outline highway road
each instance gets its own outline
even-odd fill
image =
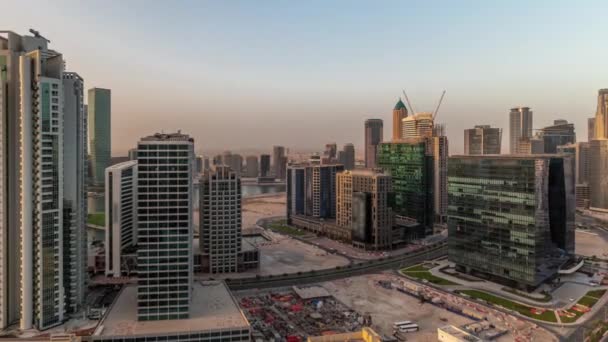
[[[232,290],[240,290],[260,288],[269,288],[308,284],[334,280],[380,271],[411,266],[422,262],[426,260],[430,260],[442,257],[447,255],[447,245],[444,241],[436,244],[422,247],[421,249],[397,256],[374,260],[356,263],[333,269],[294,273],[284,275],[266,276],[226,280],[228,287]]]

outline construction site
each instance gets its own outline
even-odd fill
[[[361,314],[351,309],[336,299],[322,287],[315,286],[304,288],[293,287],[285,289],[243,294],[237,296],[240,305],[251,325],[253,341],[283,341],[294,342],[305,341],[310,336],[321,336],[358,331],[364,326],[370,326],[372,323],[369,315]]]

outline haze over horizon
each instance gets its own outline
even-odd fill
[[[358,154],[362,152],[364,119],[383,118],[386,138],[390,137],[392,109],[405,87],[417,111],[433,111],[444,88],[447,92],[436,122],[446,124],[451,155],[463,152],[463,130],[481,123],[503,128],[503,152],[508,144],[508,112],[514,106],[529,106],[534,112],[534,128],[541,128],[560,118],[574,123],[579,142],[587,139],[587,118],[594,116],[598,89],[608,87],[605,68],[608,46],[604,43],[608,25],[608,2],[588,1],[584,7],[568,1],[488,3],[481,1],[417,3],[390,1],[379,3],[361,1],[263,2],[209,2],[185,1],[158,3],[131,0],[127,9],[118,2],[92,1],[84,3],[73,1],[42,2],[28,0],[4,4],[0,19],[3,29],[26,35],[31,27],[52,41],[49,47],[66,55],[68,70],[78,72],[85,80],[86,87],[112,88],[112,125],[113,155],[124,155],[140,137],[159,131],[180,130],[194,137],[197,151],[211,151],[252,149],[271,151],[273,145],[283,145],[293,150],[321,150],[326,142],[354,143]]]

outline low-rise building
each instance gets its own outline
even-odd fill
[[[192,300],[189,318],[179,319],[148,321],[137,320],[137,288],[133,286],[125,286],[110,307],[91,338],[92,342],[102,342],[179,341],[201,342],[222,341],[232,341],[241,342],[250,341],[251,330],[250,325],[231,293],[223,282],[214,281],[194,282],[192,286]]]

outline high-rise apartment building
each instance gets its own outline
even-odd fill
[[[138,196],[137,206],[138,210],[137,221],[138,249],[137,253],[138,275],[138,304],[137,317],[141,321],[189,318],[193,266],[192,245],[193,230],[192,225],[192,162],[194,151],[194,140],[187,135],[178,132],[170,134],[158,133],[141,139],[138,144],[137,192]]]
[[[329,143],[325,145],[324,158],[327,158],[328,162],[330,163],[335,161],[337,157],[337,144],[335,143]]]
[[[100,186],[104,186],[105,170],[111,163],[111,89],[93,88],[88,90],[88,128],[89,150],[91,161],[91,181],[93,185]]]
[[[574,254],[574,220],[575,212],[573,176],[569,175],[572,169],[569,156],[545,155],[494,155],[490,156],[453,156],[449,161],[448,258],[465,272],[481,272],[515,287],[535,288],[542,282],[554,276],[561,265]]]
[[[411,115],[407,117],[402,120],[402,132],[401,137],[402,139],[421,138],[431,137],[433,135],[434,121],[432,113],[416,113],[418,114]]]
[[[133,160],[137,160],[137,149],[135,148],[131,148],[133,149],[129,149],[128,154],[128,160],[133,161]]]
[[[108,276],[118,277],[122,276],[123,251],[127,251],[137,245],[137,188],[138,184],[137,169],[137,161],[127,161],[111,166],[106,169],[105,180],[105,232],[105,275]]]
[[[403,120],[408,116],[408,112],[407,108],[400,98],[399,99],[393,110],[393,118],[392,137],[392,141],[396,141],[401,139],[403,130],[402,125]]]
[[[518,142],[516,147],[515,154],[544,154],[544,141],[541,136],[538,135],[532,138],[524,137],[520,138]]]
[[[379,143],[383,142],[383,121],[380,119],[369,119],[365,121],[365,151],[364,149],[365,167],[368,168],[374,168],[378,165],[376,163],[377,155],[377,148]]]
[[[292,215],[300,214],[311,217],[325,219],[334,219],[336,216],[336,174],[344,170],[343,165],[337,164],[312,164],[293,165],[289,165],[287,172],[287,197],[288,201],[287,208],[287,219],[290,220]]]
[[[565,120],[555,120],[553,126],[548,126],[542,129],[540,135],[543,139],[544,153],[557,153],[557,147],[563,145],[571,144],[576,142],[576,136],[574,126],[575,124],[569,123]]]
[[[489,125],[476,125],[473,129],[464,129],[464,154],[469,155],[501,154],[502,136],[502,128],[493,128]]]
[[[339,163],[343,164],[345,170],[353,170],[355,167],[355,152],[354,145],[351,143],[346,143],[343,148],[341,160],[339,160]]]
[[[83,80],[77,74],[64,72],[65,63],[62,54],[48,48],[48,41],[36,32],[31,36],[21,36],[9,31],[0,31],[0,176],[2,180],[0,187],[0,330],[18,322],[20,329],[45,329],[62,323],[68,314],[79,309],[84,297],[86,277],[83,261],[86,246],[84,220],[86,210],[84,181],[86,162],[82,157],[86,154],[85,133],[86,117],[82,100]]]
[[[274,146],[273,149],[273,161],[272,159],[274,170],[274,175],[276,179],[284,180],[286,176],[287,159],[285,149],[285,147],[281,146]]]
[[[390,176],[371,170],[354,170],[337,173],[336,188],[336,224],[352,231],[352,243],[367,249],[386,249],[392,247],[392,211],[389,201],[392,190],[392,181]]]
[[[429,142],[433,159],[433,195],[434,201],[433,206],[435,214],[435,221],[441,223],[445,223],[447,218],[448,195],[447,190],[447,178],[449,151],[449,146],[447,137],[445,134],[443,125],[435,125],[434,133],[431,138],[427,138]]]
[[[215,170],[206,172],[200,179],[200,226],[201,268],[204,272],[221,273],[238,272],[238,258],[242,243],[241,230],[241,182],[238,174],[226,166],[217,166]]]
[[[204,168],[204,157],[201,155],[197,155],[195,158],[195,170],[194,172],[196,176],[197,176],[203,172]]]
[[[260,177],[269,177],[270,175],[271,160],[271,156],[267,154],[264,154],[260,155]]]
[[[595,118],[594,125],[595,130],[594,139],[608,139],[608,89],[600,89],[598,92],[598,100],[596,114]]]
[[[246,176],[250,178],[253,178],[258,177],[259,173],[259,169],[258,156],[253,155],[251,156],[247,156],[246,159]]]
[[[65,261],[64,270],[64,285],[67,298],[66,303],[66,310],[69,314],[80,310],[86,297],[87,267],[86,263],[87,251],[87,236],[86,232],[87,210],[87,121],[83,98],[84,88],[84,80],[76,73],[64,72],[63,77],[64,98],[63,139],[63,146],[64,208],[63,257]]]
[[[434,214],[433,180],[434,176],[433,169],[433,158],[428,147],[428,139],[417,138],[388,143],[379,144],[378,166],[384,169],[385,173],[391,176],[393,181],[393,191],[395,195],[395,204],[392,211],[399,217],[413,221],[417,224],[417,229],[405,232],[410,238],[421,237],[432,231]]]
[[[512,154],[516,154],[518,150],[518,146],[522,138],[527,138],[531,139],[533,130],[533,113],[529,107],[517,107],[511,109],[509,116],[510,130],[510,148],[509,152]]]
[[[588,118],[588,141],[590,141],[594,139],[595,137],[595,117],[593,118]]]
[[[232,159],[230,164],[228,166],[240,177],[243,171],[243,157],[239,154],[233,154],[231,159]]]

